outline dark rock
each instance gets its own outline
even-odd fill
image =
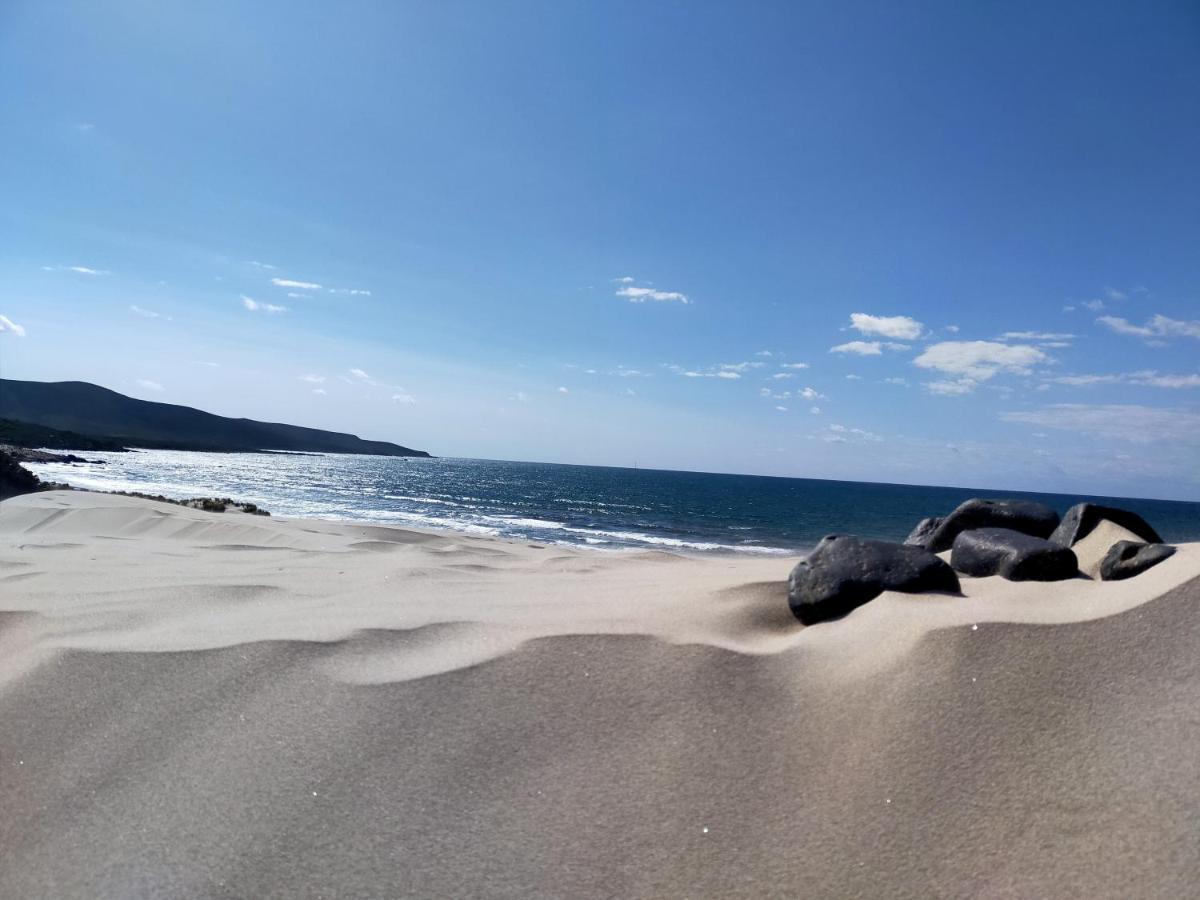
[[[1033,501],[1015,500],[996,500],[973,498],[961,504],[934,529],[923,546],[935,553],[950,549],[960,532],[983,528],[1004,528],[1041,538],[1048,538],[1059,522],[1059,515],[1051,507]],[[920,524],[908,540],[913,542]]]
[[[796,565],[789,578],[788,601],[793,614],[806,625],[842,616],[887,590],[915,593],[926,591],[959,592],[957,575],[946,563],[923,548],[884,541],[868,540],[846,535],[829,535],[824,538],[811,553]]]
[[[21,466],[13,456],[0,449],[0,500],[38,491],[45,489],[38,477]]]
[[[944,523],[944,517],[928,517],[920,521],[913,529],[904,542],[907,545],[926,548],[933,533]]]
[[[1172,556],[1176,551],[1175,547],[1159,543],[1151,544],[1124,540],[1114,543],[1100,564],[1100,579],[1105,581],[1122,580],[1136,576]]]
[[[1055,581],[1074,577],[1078,571],[1078,561],[1073,551],[1044,539],[1006,528],[984,528],[961,532],[954,541],[950,564],[957,572],[976,577],[995,575],[1014,581]]]
[[[1162,539],[1154,529],[1139,515],[1131,511],[1085,502],[1072,506],[1049,538],[1053,542],[1062,546],[1070,547],[1091,533],[1099,522],[1107,520],[1135,534],[1147,542],[1155,544],[1162,543]]]

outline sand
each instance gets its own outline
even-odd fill
[[[804,629],[787,612],[784,583],[792,559],[690,558],[661,553],[606,553],[357,525],[209,513],[113,495],[52,492],[0,503],[0,897],[718,897],[975,896],[1180,897],[1200,883],[1200,627],[1200,544],[1192,544],[1139,578],[1107,584],[1080,578],[1051,585],[965,579],[963,597],[886,594],[842,620]]]

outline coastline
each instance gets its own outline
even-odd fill
[[[0,503],[0,717],[0,802],[17,813],[0,822],[0,893],[29,897],[128,895],[654,896],[1021,894],[1180,896],[1200,873],[1194,719],[1200,543],[1130,581],[1039,584],[964,578],[964,597],[885,594],[841,620],[805,628],[792,619],[783,594],[791,559],[638,553],[607,554],[507,540],[322,521],[208,512],[113,495],[50,491]]]

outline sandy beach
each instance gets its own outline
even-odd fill
[[[0,503],[0,897],[846,897],[1180,897],[1200,880],[1199,630],[1200,543],[1130,581],[1039,584],[964,578],[964,596],[885,594],[841,620],[804,628],[790,616],[784,591],[792,559],[604,552],[331,522],[219,514],[115,495],[51,491]]]

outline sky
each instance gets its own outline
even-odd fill
[[[90,381],[136,397],[392,440],[441,455],[1200,500],[1200,8],[1193,2],[980,3],[446,2],[5,2],[0,2],[0,368],[3,378]]]

